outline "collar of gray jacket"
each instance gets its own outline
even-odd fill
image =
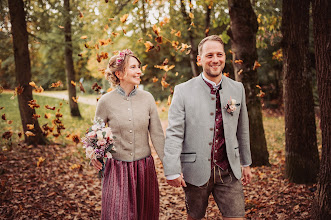
[[[116,91],[121,95],[126,96],[126,94],[123,88],[118,85],[116,88]],[[128,97],[130,97],[135,95],[137,91],[137,87],[136,87],[129,93]]]

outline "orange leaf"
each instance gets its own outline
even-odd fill
[[[28,131],[29,130],[35,129],[34,128],[34,124],[27,124]]]
[[[81,90],[84,94],[85,92],[85,90],[82,83],[80,82],[79,83],[80,92]]]
[[[181,32],[179,30],[176,34],[175,32],[175,36],[180,37],[181,37]]]
[[[7,120],[6,117],[5,113],[4,115],[3,113],[2,118],[3,120]]]
[[[145,71],[148,65],[147,63],[146,66],[145,64],[142,68],[142,71]]]
[[[74,86],[76,86],[76,83],[75,82],[71,80],[71,84]]]
[[[7,124],[12,124],[13,122],[13,120],[9,120],[8,119]]]
[[[64,29],[64,27],[59,25],[58,27],[62,29]]]
[[[159,79],[154,76],[152,80],[153,82],[154,83],[158,81],[158,80]]]
[[[241,75],[243,71],[243,69],[241,69],[238,73],[238,75]]]
[[[78,102],[78,98],[80,97],[72,97],[72,99],[76,104]]]
[[[35,83],[36,82],[31,81],[30,83],[29,81],[29,85],[35,88],[37,87]]]
[[[53,83],[51,84],[50,88],[56,88],[60,86],[63,87],[63,85],[61,81],[57,81],[59,82]]]
[[[138,1],[139,0],[135,0],[133,3],[134,6]]]
[[[49,105],[45,105],[45,108],[51,110],[55,110],[55,107],[50,107]]]
[[[194,14],[190,12],[189,15],[190,18],[193,19],[194,19]]]
[[[243,62],[242,60],[236,60],[233,62],[240,64],[244,63]]]
[[[38,89],[38,87],[35,88],[34,92],[38,93],[42,93],[44,90],[41,85]]]
[[[254,70],[261,66],[261,64],[257,61],[254,62],[253,70]]]
[[[146,51],[144,52],[149,52],[150,50],[154,48],[154,46],[150,41],[146,41],[144,44],[146,48]]]
[[[37,163],[37,167],[40,167],[45,160],[45,158],[41,157],[39,157]]]
[[[82,39],[87,39],[87,36],[84,35],[84,36],[79,37]]]
[[[171,104],[171,95],[168,96],[167,104],[170,106]]]
[[[125,23],[129,15],[128,14],[124,14],[120,19],[121,22],[124,23]]]

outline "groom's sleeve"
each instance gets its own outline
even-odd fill
[[[166,131],[166,136],[164,152],[164,158],[163,162],[164,168],[164,172],[166,176],[177,174],[181,174],[181,166],[180,155],[181,155],[184,138],[185,126],[185,110],[184,101],[180,89],[177,85],[174,90],[172,102],[168,114],[168,127]]]
[[[237,133],[237,139],[238,139],[240,155],[241,165],[245,166],[249,166],[252,162],[250,148],[249,127],[249,122],[247,109],[246,102],[245,89],[242,83],[241,84],[242,94],[242,98],[241,102],[242,104],[238,122]]]

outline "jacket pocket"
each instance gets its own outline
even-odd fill
[[[182,163],[192,163],[196,161],[196,153],[181,153],[180,158]]]

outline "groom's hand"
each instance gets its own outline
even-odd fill
[[[186,184],[184,180],[182,175],[177,178],[173,180],[167,180],[167,182],[170,186],[177,187],[182,187],[180,186],[186,187]]]
[[[244,186],[250,183],[252,178],[252,174],[251,171],[250,166],[246,167],[243,167],[242,172],[242,183]]]

